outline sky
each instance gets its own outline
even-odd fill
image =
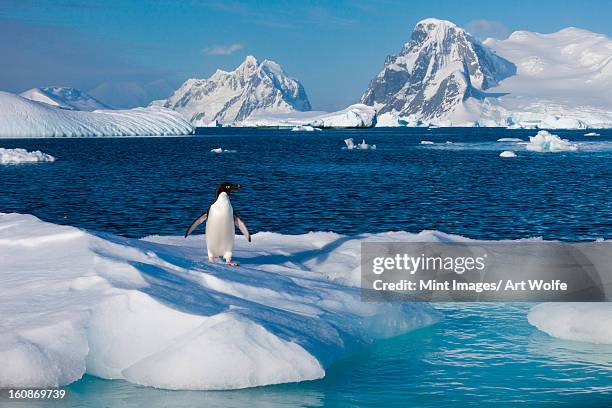
[[[573,26],[612,36],[612,2],[604,0],[556,1],[495,0],[431,1],[360,0],[346,1],[212,1],[200,0],[80,1],[0,0],[0,90],[18,92],[37,86],[72,86],[88,92],[103,84],[109,89],[118,84],[129,84],[146,88],[175,88],[187,78],[206,78],[217,69],[233,70],[247,55],[278,62],[287,74],[299,80],[304,85],[314,110],[333,110],[357,102],[371,79],[381,70],[386,56],[397,52],[408,39],[415,24],[423,18],[433,17],[450,20],[480,38],[492,37],[505,38],[514,30],[525,30],[546,33]]]

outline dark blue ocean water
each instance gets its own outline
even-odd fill
[[[226,179],[246,186],[231,199],[252,230],[295,234],[315,230],[330,230],[343,233],[435,229],[481,239],[540,237],[572,241],[611,238],[612,214],[612,131],[599,131],[601,138],[583,137],[584,131],[554,131],[580,144],[579,152],[531,153],[516,143],[495,141],[503,136],[526,139],[536,131],[492,129],[397,129],[300,133],[276,130],[212,129],[202,136],[183,138],[73,139],[43,140],[0,140],[0,147],[38,149],[57,157],[56,163],[0,166],[0,212],[32,213],[48,221],[135,237],[157,234],[181,234],[194,216],[211,202],[215,183]],[[526,320],[529,304],[438,304],[446,317],[437,325],[378,343],[328,368],[326,377],[318,381],[222,392],[165,391],[88,376],[69,386],[70,400],[52,405],[72,407],[266,407],[327,406],[354,407],[523,406],[612,407],[612,346],[557,340],[533,328]],[[378,145],[375,151],[342,151],[347,136]],[[518,158],[504,159],[497,157],[502,150],[516,150]],[[209,151],[217,146],[238,152],[216,155]],[[48,406],[48,402],[37,404],[17,403],[13,406]],[[421,139],[437,142],[433,145],[420,145]]]
[[[495,142],[499,137],[527,138],[534,130],[474,129],[381,129],[345,131],[295,132],[281,130],[233,129],[211,129],[199,137],[152,138],[1,140],[0,147],[38,149],[57,157],[53,164],[0,166],[0,212],[31,213],[45,220],[133,237],[155,234],[181,234],[193,218],[211,203],[216,183],[226,180],[245,186],[231,198],[235,208],[253,231],[271,231],[293,234],[324,230],[350,234],[393,230],[418,231],[432,229],[483,239],[498,239],[540,236],[550,239],[587,240],[610,236],[612,191],[612,131],[599,131],[601,138],[583,137],[584,131],[554,131],[559,135],[582,143],[580,152],[531,153],[515,143]],[[346,137],[377,144],[376,151],[348,151],[342,149]],[[497,154],[506,149],[518,150],[516,159],[500,159]],[[238,151],[234,153],[214,154],[209,151],[217,147]],[[420,140],[431,140],[442,144],[420,145]]]

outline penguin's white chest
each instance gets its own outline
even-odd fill
[[[224,257],[231,256],[234,241],[235,229],[233,214],[233,209],[228,196],[225,192],[222,192],[217,199],[212,205],[209,210],[208,217],[206,223],[206,242],[208,255],[214,257],[222,256]]]

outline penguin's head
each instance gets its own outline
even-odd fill
[[[241,188],[241,185],[232,183],[230,182],[223,182],[218,185],[216,190],[216,194],[217,198],[222,192],[224,192],[229,195],[232,192]]]

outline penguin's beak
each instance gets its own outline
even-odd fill
[[[239,184],[235,184],[234,186],[233,184],[232,190],[234,191],[240,189],[242,186]]]

